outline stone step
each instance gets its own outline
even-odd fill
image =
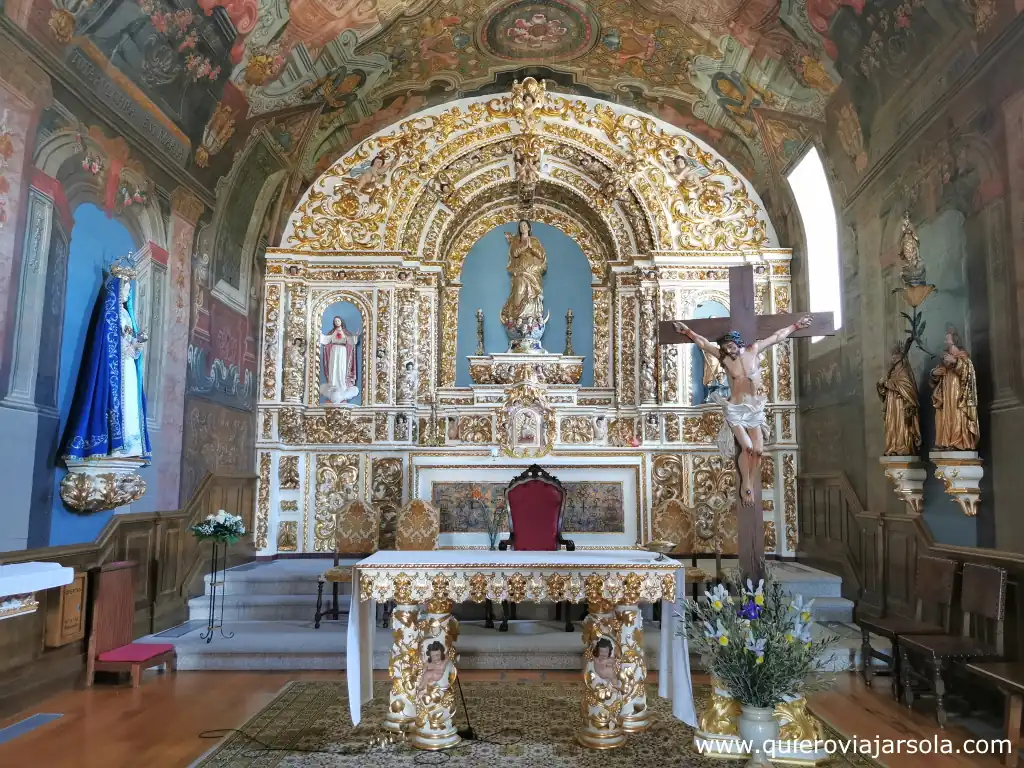
[[[815,621],[820,622],[834,622],[853,623],[855,603],[845,598],[839,597],[819,597],[814,598],[812,609],[812,614]]]
[[[308,595],[274,594],[260,594],[225,595],[223,599],[223,617],[225,622],[236,621],[296,621],[307,620],[312,622],[316,607],[316,593]],[[205,621],[208,617],[209,605],[209,597],[205,595],[189,599],[189,619]],[[349,595],[339,596],[340,613],[347,614],[349,610],[351,599]],[[324,596],[323,609],[329,608],[331,601],[329,593]],[[216,610],[218,618],[221,614],[221,599],[218,595]]]

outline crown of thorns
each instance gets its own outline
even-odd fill
[[[723,334],[718,340],[718,344],[723,345],[726,343],[731,342],[740,347],[744,346],[742,338],[739,332],[733,330]]]

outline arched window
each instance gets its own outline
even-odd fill
[[[842,325],[842,306],[841,277],[838,247],[838,226],[830,189],[819,153],[813,146],[789,173],[787,178],[795,198],[803,224],[806,242],[810,304],[810,312],[831,311],[834,317],[834,324],[837,331]],[[811,342],[816,342],[825,337],[814,337]]]

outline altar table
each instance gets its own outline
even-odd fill
[[[696,726],[687,644],[678,615],[685,592],[684,565],[642,550],[587,550],[572,552],[507,552],[472,550],[434,550],[430,551],[381,551],[355,564],[352,577],[353,602],[349,616],[346,662],[351,719],[358,726],[363,704],[372,700],[372,663],[376,602],[395,601],[392,617],[393,641],[389,666],[392,685],[384,728],[394,732],[406,732],[411,745],[424,749],[445,749],[460,743],[454,724],[458,623],[451,613],[452,603],[492,600],[589,603],[589,612],[583,627],[584,724],[577,738],[585,747],[610,748],[622,746],[628,733],[646,730],[651,724],[646,702],[646,673],[639,603],[663,601],[658,695],[671,700],[674,717]]]

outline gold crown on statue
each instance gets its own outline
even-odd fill
[[[134,280],[138,272],[132,264],[133,255],[130,251],[127,256],[117,258],[112,263],[108,270],[110,275],[116,277],[127,280]]]

